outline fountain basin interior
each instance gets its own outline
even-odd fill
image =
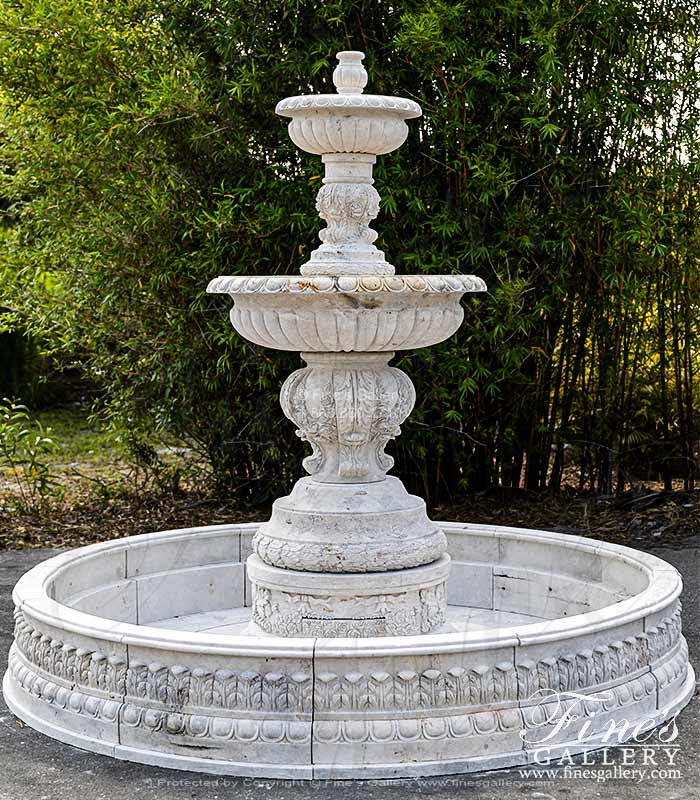
[[[215,526],[143,535],[74,550],[51,559],[27,572],[14,589],[16,636],[3,686],[9,709],[41,732],[78,747],[129,760],[209,773],[302,778],[390,777],[472,771],[527,763],[544,749],[580,751],[596,747],[612,719],[649,728],[670,717],[689,700],[695,681],[680,627],[680,575],[661,559],[622,547],[554,533],[452,523],[436,523],[446,532],[452,564],[448,585],[448,618],[441,631],[426,635],[355,639],[287,638],[261,634],[250,626],[251,588],[245,573],[256,524]],[[538,691],[576,692],[591,699],[580,703],[581,720],[560,731],[540,747],[534,743],[553,731]],[[587,743],[576,742],[576,733],[586,720],[593,735]]]

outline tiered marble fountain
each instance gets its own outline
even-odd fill
[[[74,550],[47,561],[25,574],[14,590],[16,632],[3,685],[6,702],[28,724],[64,742],[123,759],[214,773],[286,777],[384,777],[458,772],[521,764],[567,748],[574,753],[600,746],[611,722],[626,723],[628,736],[671,718],[691,697],[694,679],[681,633],[678,572],[660,559],[618,546],[540,531],[430,521],[422,500],[408,494],[398,478],[386,475],[393,462],[383,449],[412,409],[416,397],[408,376],[388,363],[396,351],[430,346],[454,334],[462,320],[461,296],[486,288],[476,276],[398,276],[377,247],[369,223],[378,214],[379,198],[371,177],[375,158],[399,147],[407,136],[406,120],[420,116],[421,108],[411,100],[362,94],[367,78],[360,53],[345,52],[333,76],[338,94],[288,98],[276,110],[290,119],[289,135],[301,149],[322,157],[326,172],[316,205],[327,226],[321,233],[322,244],[297,276],[217,277],[208,290],[233,297],[232,324],[241,335],[262,346],[300,352],[307,365],[287,378],[281,393],[282,408],[314,451],[303,463],[307,472],[289,495],[276,501],[269,522],[152,533]]]

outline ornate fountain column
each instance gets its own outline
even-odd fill
[[[483,282],[472,276],[398,276],[374,243],[377,235],[369,226],[378,213],[380,197],[373,185],[372,170],[377,156],[397,149],[408,136],[407,120],[421,115],[420,105],[408,99],[362,94],[368,78],[359,52],[340,52],[333,78],[338,94],[294,97],[279,102],[276,113],[290,118],[289,135],[302,150],[322,157],[326,173],[315,204],[326,225],[319,233],[322,243],[296,277],[220,278],[212,282],[208,291],[229,293],[235,302],[230,319],[239,333],[263,346],[300,351],[306,366],[289,376],[281,390],[281,408],[313,450],[303,463],[308,475],[297,482],[290,495],[274,502],[271,519],[259,528],[247,569],[254,588],[253,622],[266,633],[290,636],[364,636],[421,634],[436,630],[445,623],[446,603],[445,586],[449,571],[444,532],[428,518],[424,501],[408,493],[399,479],[386,474],[394,462],[384,449],[414,407],[415,391],[407,375],[389,364],[396,350],[428,346],[451,336],[464,318],[459,299],[465,292],[485,290]]]

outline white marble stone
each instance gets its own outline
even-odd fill
[[[241,561],[239,539],[246,529],[246,525],[220,525],[210,527],[206,534],[191,535],[192,529],[181,529],[173,531],[171,536],[156,544],[135,536],[130,539],[131,546],[126,550],[126,577],[135,577],[176,569],[236,561]]]
[[[313,450],[304,463],[310,477],[299,480],[289,496],[276,500],[270,520],[262,525],[224,525],[147,534],[67,552],[32,569],[14,587],[15,637],[2,687],[8,707],[35,729],[78,747],[142,763],[220,774],[292,778],[400,777],[471,771],[528,763],[535,757],[529,735],[554,731],[541,698],[584,696],[579,723],[559,730],[552,745],[578,753],[601,744],[577,742],[576,730],[587,723],[598,733],[611,721],[650,726],[664,721],[689,701],[695,682],[681,630],[679,574],[659,559],[626,548],[540,531],[430,521],[424,503],[387,472],[393,463],[384,450],[416,402],[410,378],[388,363],[396,351],[430,346],[451,337],[463,320],[461,297],[487,288],[477,276],[394,275],[370,225],[380,209],[372,174],[376,157],[400,147],[421,107],[410,99],[363,94],[367,79],[359,51],[339,52],[334,94],[286,98],[277,107],[298,147],[321,157],[325,173],[317,198],[321,244],[296,276],[224,276],[212,280],[207,291],[232,297],[231,323],[241,335],[261,346],[300,352],[307,365],[289,377],[281,392],[281,407]]]
[[[271,519],[259,528],[253,540],[254,551],[266,563],[283,568],[316,572],[379,572],[427,564],[439,558],[445,550],[446,540],[443,531],[428,518],[423,500],[408,493],[397,478],[389,476],[385,480],[367,483],[321,483],[309,478],[300,478],[290,495],[274,501]]]
[[[250,341],[269,348],[305,352],[391,352],[430,346],[446,339],[458,329],[464,317],[460,299],[466,293],[486,291],[485,282],[474,276],[436,276],[422,275],[385,277],[348,275],[344,276],[313,276],[306,278],[295,276],[223,276],[213,279],[208,286],[208,293],[229,295],[234,302],[230,317],[236,331]]]
[[[195,611],[210,611],[244,604],[244,572],[243,565],[239,563],[218,564],[187,568],[180,570],[170,566],[168,570],[140,577],[137,582],[138,624],[147,624],[154,619],[189,614]]]
[[[240,625],[242,631],[249,622],[251,615],[251,609],[246,606],[212,610],[154,620],[149,624],[155,627],[185,631],[211,631],[215,633],[221,632],[220,628],[229,628]]]
[[[322,157],[325,173],[315,204],[326,225],[319,234],[322,244],[301,269],[301,276],[223,276],[209,283],[208,292],[228,294],[235,300],[230,319],[238,333],[263,346],[300,351],[307,365],[287,378],[279,397],[284,412],[313,450],[303,463],[311,478],[299,480],[290,495],[275,502],[271,519],[258,532],[253,543],[258,559],[300,581],[299,572],[382,574],[388,586],[395,580],[391,572],[436,563],[445,550],[445,534],[428,519],[423,501],[408,494],[398,479],[385,476],[394,462],[383,450],[413,407],[416,396],[409,377],[388,363],[396,350],[433,345],[453,334],[464,318],[460,300],[465,292],[486,290],[484,282],[473,276],[397,276],[374,244],[377,234],[369,227],[379,210],[379,194],[373,186],[372,170],[377,156],[399,148],[407,134],[406,120],[421,115],[420,106],[411,100],[362,94],[367,81],[360,52],[343,51],[334,75],[338,94],[288,98],[277,105],[277,113],[290,118],[289,134],[298,147]],[[282,589],[257,581],[253,589],[254,622],[267,632],[357,632],[356,621],[362,617],[365,635],[371,631],[370,619],[383,631],[387,617],[384,596],[376,593],[374,610],[368,598],[342,598],[343,607],[360,604],[342,625],[337,606],[329,612],[335,628],[315,615],[323,595]],[[415,631],[392,622],[387,629],[395,633],[424,633],[444,622],[439,614],[416,612],[446,605],[443,587],[416,589],[410,602],[406,593],[402,604],[404,617],[414,619]],[[305,624],[281,624],[301,602],[307,610],[295,616]]]
[[[448,550],[454,562],[483,563],[490,565],[499,562],[499,539],[496,534],[493,526],[481,526],[473,525],[469,526],[470,536],[464,537],[464,524],[448,522],[442,522],[441,526],[447,538]]]
[[[303,275],[380,274],[393,274],[394,268],[385,262],[384,255],[373,243],[378,236],[368,225],[379,213],[379,195],[373,187],[372,168],[377,155],[389,153],[403,144],[409,132],[405,120],[421,116],[420,106],[411,100],[362,94],[367,82],[367,74],[362,65],[364,54],[357,51],[338,52],[339,63],[332,75],[338,94],[287,98],[277,105],[276,113],[291,118],[288,129],[291,140],[304,151],[322,156],[325,172],[316,205],[320,215],[327,225],[319,234],[322,244],[301,269]]]
[[[159,618],[147,625],[118,622],[81,611],[51,599],[53,580],[72,586],[70,552],[52,559],[26,574],[15,588],[16,638],[3,688],[10,708],[39,731],[87,749],[153,764],[224,774],[288,777],[392,777],[467,771],[525,763],[534,753],[517,738],[528,727],[545,735],[533,693],[539,690],[605,695],[609,705],[596,713],[593,700],[586,718],[597,728],[614,719],[664,721],[688,701],[695,685],[680,627],[679,574],[654,556],[557,534],[491,527],[487,536],[547,545],[552,580],[572,581],[569,564],[592,547],[610,581],[604,588],[627,599],[581,614],[543,621],[519,612],[451,607],[445,631],[424,635],[357,639],[258,637],[244,633],[250,609],[241,605],[173,619],[167,593]],[[186,535],[203,541],[211,531],[205,529],[147,535],[82,549],[74,564],[79,577],[87,555],[99,576],[102,558],[111,565],[136,544],[151,551],[148,572],[137,580],[157,578],[166,566],[177,575],[168,544]],[[485,533],[479,526],[444,524],[453,554],[482,553]],[[230,529],[230,551],[248,553],[255,525]],[[500,554],[521,555],[507,546],[476,566],[502,573],[517,566],[499,561]],[[212,563],[181,567],[180,573],[221,571],[220,550],[212,549]],[[572,730],[557,737],[555,746],[584,750]],[[620,559],[624,569],[605,568]],[[531,568],[531,584],[542,574]],[[71,594],[80,605],[85,596]],[[125,588],[137,579],[124,578]]]
[[[59,570],[52,583],[53,597],[60,602],[67,602],[74,596],[124,579],[126,575],[126,553],[122,550],[113,550],[100,558],[100,564],[98,569],[93,555],[86,548],[82,548],[75,553],[75,560],[70,563],[70,570]]]
[[[446,585],[450,564],[449,556],[444,555],[435,562],[409,569],[361,574],[337,574],[318,572],[299,572],[271,566],[253,554],[247,561],[247,572],[254,586],[253,622],[267,633],[290,636],[352,637],[357,636],[395,636],[425,634],[442,627],[447,619]]]
[[[539,541],[535,539],[524,539],[516,533],[511,537],[505,535],[498,538],[500,551],[499,558],[501,562],[519,566],[525,569],[534,569],[546,573],[550,573],[554,571],[557,554],[546,541]],[[569,559],[564,563],[556,562],[556,574],[567,574],[580,581],[602,581],[602,560],[596,556],[596,546],[593,542],[582,546],[570,554]]]
[[[627,595],[604,588],[601,584],[575,580],[567,574],[560,575],[550,570],[546,571],[515,567],[509,567],[505,569],[495,569],[493,577],[493,596],[494,608],[509,611],[517,611],[549,619],[583,613],[624,599]]]
[[[92,615],[120,622],[127,622],[136,624],[138,620],[137,582],[133,580],[123,580],[116,583],[105,585],[99,588],[94,588],[71,596],[70,603],[71,608]]]
[[[459,562],[452,561],[451,565],[450,578],[448,585],[447,600],[450,605],[475,608],[494,609],[494,590],[493,565]]]
[[[387,365],[393,353],[362,354],[318,353],[305,353],[301,354],[308,366],[289,375],[282,388],[279,399],[285,415],[298,426],[297,435],[313,447],[313,455],[303,460],[304,469],[318,482],[363,484],[383,481],[394,462],[384,451],[387,442],[400,433],[400,425],[412,410],[415,400],[415,392],[411,381],[403,371]]]
[[[237,607],[155,620],[148,624],[152,627],[163,628],[176,631],[205,632],[237,636],[269,635],[251,624],[252,616],[252,609],[248,607]],[[440,629],[439,633],[456,632],[467,634],[481,632],[493,629],[511,630],[515,627],[541,622],[540,618],[518,613],[499,611],[484,608],[455,605],[447,605],[447,623]]]

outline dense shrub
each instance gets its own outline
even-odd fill
[[[14,488],[14,507],[21,512],[38,512],[49,497],[61,494],[62,488],[60,484],[50,471],[48,456],[57,448],[57,443],[51,436],[51,428],[45,429],[39,421],[32,419],[25,405],[4,397],[0,401],[0,467],[3,471],[5,480]]]
[[[693,0],[638,0],[451,2],[416,0],[311,3],[298,0],[1,0],[0,101],[5,222],[0,299],[50,352],[71,354],[103,388],[106,411],[135,432],[167,427],[197,443],[211,464],[218,488],[253,503],[278,493],[299,471],[300,447],[277,405],[278,388],[298,358],[253,347],[230,330],[226,301],[203,293],[209,279],[217,274],[294,272],[315,245],[318,224],[313,208],[321,162],[294,149],[273,109],[280,97],[329,90],[334,51],[353,47],[366,51],[371,92],[414,96],[425,110],[400,152],[381,159],[375,174],[384,205],[378,223],[382,247],[400,271],[478,272],[491,286],[486,300],[467,302],[467,321],[458,335],[442,346],[399,359],[416,384],[419,404],[396,448],[398,472],[433,502],[448,500],[460,489],[497,485],[559,488],[567,443],[581,461],[581,485],[604,491],[623,487],[646,452],[670,484],[673,458],[690,485],[694,475],[698,429],[699,222],[696,209],[698,169],[698,20]]]

